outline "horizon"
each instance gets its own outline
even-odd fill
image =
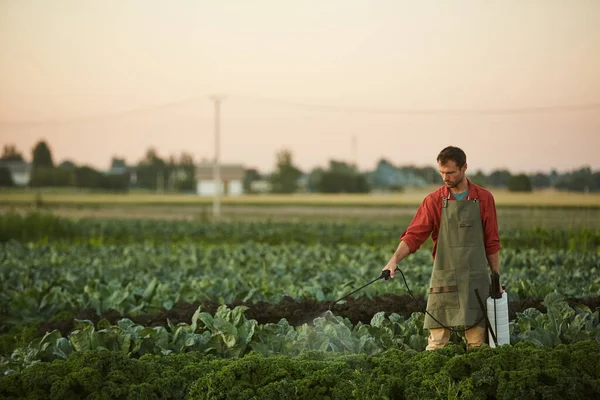
[[[27,160],[38,140],[46,139],[56,163],[67,160],[105,170],[113,157],[125,159],[128,165],[139,163],[150,146],[163,158],[188,152],[196,162],[214,159],[214,106],[210,98],[215,94],[225,96],[221,106],[221,163],[239,163],[262,172],[274,170],[278,150],[290,149],[294,164],[303,171],[328,167],[329,159],[357,164],[360,170],[372,169],[382,157],[397,166],[435,167],[435,156],[448,144],[464,149],[471,172],[505,170],[515,173],[564,173],[585,167],[600,170],[600,32],[600,1],[539,0],[493,4],[464,0],[449,4],[432,1],[346,1],[286,3],[273,0],[209,2],[185,0],[169,4],[154,0],[83,2],[64,0],[50,3],[40,0],[6,0],[0,3],[0,100],[0,145],[14,144]]]
[[[584,168],[590,168],[593,173],[600,172],[600,169],[593,168],[589,165],[581,165],[564,171],[553,168],[546,171],[542,170],[532,171],[515,171],[508,169],[495,169],[488,171],[477,169],[468,168],[467,176],[472,176],[480,171],[486,175],[490,175],[492,172],[507,170],[511,175],[515,175],[523,173],[529,176],[539,173],[548,175],[554,172],[560,175],[566,174],[580,170]],[[107,171],[111,168],[113,159],[123,160],[126,166],[131,167],[136,167],[142,160],[142,159],[131,162],[121,157],[114,157],[110,159],[106,166],[95,166],[85,162],[81,163],[75,162],[72,158],[68,158],[57,160],[52,151],[51,143],[44,140],[40,140],[46,142],[51,152],[54,165],[58,167],[65,162],[72,162],[77,167],[91,167],[99,171]],[[394,167],[401,168],[409,167],[420,168],[432,168],[436,170],[437,166],[436,162],[430,165],[402,164],[396,164],[389,160],[382,158],[374,162],[372,168],[358,169],[360,173],[370,172],[375,170],[379,162],[384,160],[390,162]],[[17,148],[14,149],[21,154],[25,163],[32,164],[32,155],[28,158],[24,152]],[[307,170],[299,168],[303,174],[309,174],[314,168],[321,167],[325,169],[329,169],[329,164],[322,166],[318,166]],[[171,155],[162,156],[158,150],[155,148],[160,159],[166,162]],[[263,170],[257,169],[257,171],[261,174],[271,174],[273,170]],[[195,166],[199,166],[203,161],[193,159]],[[250,167],[242,164],[245,170],[257,168]],[[212,164],[211,160],[204,160],[205,163]],[[6,144],[1,144],[3,149],[5,145],[12,145],[8,143]],[[346,162],[343,160],[337,160],[331,159],[331,161],[339,161]],[[221,165],[228,165],[231,163],[221,163]],[[353,165],[349,162],[348,165]]]

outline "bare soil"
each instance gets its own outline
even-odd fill
[[[44,322],[39,327],[38,333],[41,337],[46,332],[58,329],[65,336],[74,329],[74,318],[90,320],[95,324],[103,318],[114,324],[122,318],[128,318],[138,324],[145,326],[168,326],[167,319],[174,324],[181,322],[190,324],[194,313],[201,304],[202,311],[214,314],[220,305],[216,303],[204,302],[191,304],[179,303],[169,310],[164,310],[158,313],[133,316],[127,314],[122,315],[111,309],[103,315],[98,315],[94,309],[88,309],[78,313],[75,317],[53,322]],[[305,323],[311,323],[316,318],[323,315],[329,308],[332,302],[326,301],[317,301],[313,299],[295,300],[290,297],[286,297],[278,303],[270,303],[262,301],[252,302],[246,302],[236,301],[228,305],[231,309],[239,305],[249,307],[245,314],[246,318],[256,320],[259,324],[276,323],[285,318],[292,326],[299,326]],[[355,298],[350,297],[344,303],[340,302],[332,307],[332,312],[336,315],[347,318],[354,324],[361,322],[367,324],[377,312],[396,313],[408,318],[413,312],[422,311],[409,295],[386,295],[370,298],[363,296]],[[517,312],[521,312],[528,308],[535,308],[543,312],[547,309],[542,304],[542,300],[534,299],[527,300],[509,302],[509,316],[511,320],[515,319]],[[579,304],[588,306],[593,310],[600,308],[600,297],[581,299],[569,299],[568,304],[573,307]],[[416,298],[421,304],[425,304],[424,298]]]

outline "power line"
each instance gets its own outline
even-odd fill
[[[600,103],[591,103],[564,105],[535,106],[503,108],[395,108],[334,105],[296,102],[277,99],[246,96],[233,96],[229,98],[288,107],[317,110],[341,113],[383,114],[394,115],[438,115],[442,116],[479,115],[504,115],[541,114],[557,112],[574,112],[600,109]],[[60,125],[90,122],[120,118],[132,115],[175,108],[204,101],[206,97],[200,96],[183,100],[156,104],[143,107],[136,108],[113,112],[94,114],[85,116],[61,119],[6,121],[0,121],[0,127],[28,127]]]
[[[302,103],[266,98],[258,98],[246,96],[235,96],[241,99],[245,99],[253,101],[276,105],[310,109],[318,109],[326,111],[339,112],[355,112],[371,114],[421,115],[499,115],[522,114],[531,114],[555,112],[565,112],[582,111],[600,109],[600,103],[592,103],[568,105],[535,106],[523,107],[501,108],[425,108],[418,109],[404,108],[359,107],[318,104]]]
[[[6,121],[0,121],[0,127],[30,127],[50,125],[57,125],[81,123],[99,121],[97,120],[115,119],[137,114],[142,114],[154,111],[170,109],[205,101],[205,97],[195,97],[189,99],[149,105],[142,107],[123,110],[119,111],[95,114],[84,116],[69,118],[52,120],[52,119],[38,120]]]

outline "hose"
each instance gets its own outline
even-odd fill
[[[474,324],[468,327],[461,329],[454,328],[446,326],[429,313],[426,309],[415,297],[409,287],[406,280],[404,275],[401,269],[397,268],[396,267],[396,271],[400,272],[401,275],[408,292],[417,305],[428,315],[436,322],[443,327],[453,332],[464,332],[480,324],[486,316],[485,309],[482,317]],[[385,269],[384,273],[386,276],[385,278],[386,280],[390,278],[390,271]]]

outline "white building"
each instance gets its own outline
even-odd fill
[[[5,167],[10,171],[14,184],[18,186],[26,186],[30,183],[32,165],[28,163],[21,161],[0,161],[0,167]]]
[[[221,180],[220,185],[221,188],[220,193],[225,196],[234,196],[243,194],[243,181],[245,173],[244,167],[239,164],[220,164],[220,176]],[[196,170],[197,194],[201,196],[211,196],[215,194],[214,169],[214,163],[201,163]]]

